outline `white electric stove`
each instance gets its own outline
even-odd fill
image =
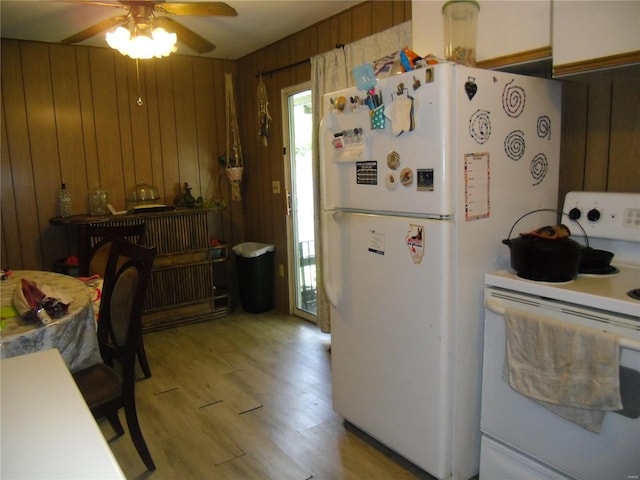
[[[570,192],[565,199],[563,211],[571,218],[576,219],[587,234],[588,241],[581,237],[581,230],[572,220],[566,221],[572,231],[574,240],[597,249],[610,251],[615,254],[611,264],[615,269],[598,274],[580,274],[573,280],[566,282],[541,282],[521,278],[511,270],[502,270],[486,275],[485,285],[515,290],[519,292],[574,303],[585,307],[614,312],[635,317],[640,316],[640,299],[633,296],[633,292],[640,290],[640,194],[593,192]]]
[[[636,388],[640,381],[640,300],[636,296],[640,287],[640,194],[618,193],[571,192],[566,196],[563,210],[572,220],[565,219],[576,241],[581,242],[581,229],[572,221],[576,219],[586,232],[590,247],[613,252],[612,268],[600,275],[580,274],[572,281],[557,283],[539,282],[521,278],[512,270],[502,270],[485,275],[485,327],[481,426],[482,434],[480,480],[515,479],[569,479],[640,478],[640,395],[625,396],[625,414],[607,412],[600,433],[593,433],[556,415],[513,390],[502,378],[505,350],[505,329],[503,313],[506,308],[515,308],[575,324],[612,332],[620,336],[620,366],[625,368]]]

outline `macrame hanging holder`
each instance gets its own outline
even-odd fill
[[[241,201],[241,196],[240,186],[244,167],[243,163],[242,152],[239,137],[233,83],[231,73],[225,73],[225,103],[226,125],[226,173],[232,186],[231,199],[234,201]]]
[[[268,109],[268,104],[267,89],[262,79],[262,74],[261,72],[259,79],[257,90],[258,112],[258,130],[259,142],[266,147],[268,146],[269,122],[271,119]]]

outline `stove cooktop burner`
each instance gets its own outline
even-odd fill
[[[636,288],[629,291],[627,294],[629,297],[635,300],[640,300],[640,288]]]
[[[560,279],[562,280],[551,279],[547,277],[541,276],[536,276],[534,275],[528,276],[518,273],[517,272],[516,276],[521,279],[526,280],[533,282],[545,284],[556,285],[561,285],[568,284],[574,281],[573,279]]]
[[[615,275],[619,273],[619,269],[614,266],[610,265],[604,268],[595,269],[581,268],[579,272],[580,275],[601,276]]]

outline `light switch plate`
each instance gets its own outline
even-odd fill
[[[272,182],[272,193],[275,194],[279,194],[280,192],[280,181],[275,180],[273,181]]]

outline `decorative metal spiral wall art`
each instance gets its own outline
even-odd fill
[[[515,85],[511,85],[514,81],[514,79],[505,85],[502,96],[503,104],[503,108],[506,114],[512,118],[516,118],[520,116],[524,110],[526,101],[526,95],[524,90],[522,87]]]
[[[549,117],[545,115],[538,117],[537,124],[537,131],[538,137],[550,139],[551,133],[551,122]]]
[[[520,130],[514,130],[507,135],[504,142],[504,146],[506,155],[512,160],[517,161],[521,159],[525,152],[525,145],[524,132]]]
[[[533,158],[531,162],[530,169],[531,174],[534,181],[533,185],[535,186],[541,183],[545,177],[547,173],[548,169],[548,164],[547,157],[543,153],[539,153]]]
[[[469,131],[470,135],[477,143],[482,144],[488,140],[491,134],[491,129],[490,112],[483,110],[476,110],[471,116],[469,122]]]

